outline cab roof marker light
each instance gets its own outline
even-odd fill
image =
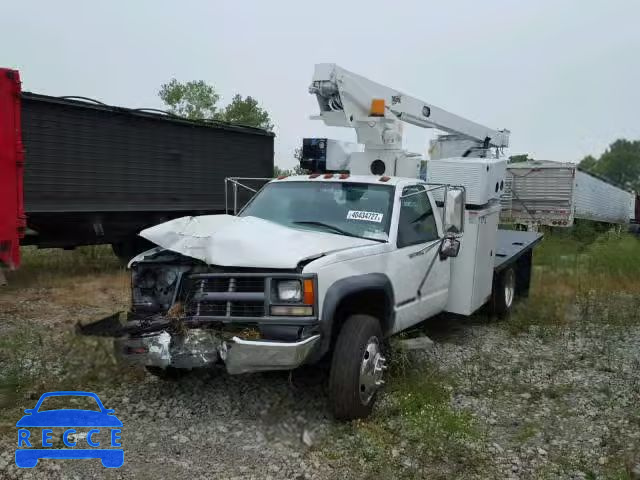
[[[346,179],[350,177],[350,174],[348,173],[343,173],[339,175],[339,179]]]
[[[277,177],[277,180],[282,180],[288,177],[288,175],[281,175]]]
[[[325,179],[330,179],[334,177],[335,176],[331,173],[327,173],[322,177]]]
[[[390,180],[392,178],[388,176],[383,176],[381,177],[380,177],[379,181],[384,182],[386,182]]]
[[[320,176],[320,173],[314,173],[310,175],[309,176],[310,179],[314,179]]]

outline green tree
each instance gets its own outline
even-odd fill
[[[531,157],[530,159],[528,154],[520,154],[516,155],[509,156],[508,163],[512,163],[525,162],[530,160],[534,160]]]
[[[640,141],[631,141],[624,139],[618,139],[612,143],[604,153],[597,159],[592,156],[587,156],[580,162],[579,167],[587,171],[600,175],[621,186],[631,190],[640,191]]]
[[[293,157],[296,161],[296,165],[290,169],[284,169],[274,164],[274,177],[283,176],[301,175],[305,175],[311,173],[310,171],[301,167],[299,163],[302,159],[302,147],[298,147],[294,149]]]
[[[594,167],[597,162],[596,158],[591,155],[587,155],[579,164],[579,167],[584,170],[587,171],[593,171]]]
[[[230,102],[219,115],[219,119],[227,122],[252,126],[271,131],[273,128],[268,112],[260,106],[256,100],[250,96],[244,98],[237,93]]]
[[[282,168],[274,164],[273,176],[276,177],[283,176],[287,176],[291,175],[291,170]]]
[[[273,177],[284,176],[303,175],[311,173],[308,170],[304,169],[299,165],[295,165],[292,169],[284,169],[274,164],[274,172]]]
[[[250,96],[244,97],[236,94],[225,108],[219,108],[218,104],[220,97],[213,86],[201,80],[182,83],[175,79],[161,86],[159,96],[171,113],[195,120],[201,119],[210,120],[215,120],[261,128],[271,131],[273,127],[268,112],[260,106],[257,100]]]
[[[218,113],[217,104],[220,98],[213,86],[209,85],[202,80],[182,83],[173,78],[170,82],[162,85],[159,92],[159,96],[166,105],[171,113],[191,119],[215,119]]]

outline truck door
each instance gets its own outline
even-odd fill
[[[397,248],[390,257],[389,272],[395,287],[396,313],[394,333],[407,328],[443,310],[447,302],[450,271],[449,259],[441,260],[439,254],[442,237],[441,219],[430,195],[421,183],[404,187],[401,193],[399,218],[397,228]]]

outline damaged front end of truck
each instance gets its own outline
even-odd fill
[[[271,370],[289,370],[308,362],[316,349],[320,337],[317,312],[317,281],[314,275],[302,274],[299,269],[266,269],[211,266],[200,260],[158,247],[136,257],[131,263],[131,310],[125,314],[117,314],[94,323],[77,327],[81,334],[115,336],[115,354],[125,362],[158,369],[176,368],[187,369],[224,365],[228,373],[233,374]]]

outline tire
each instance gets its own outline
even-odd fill
[[[494,280],[492,292],[492,313],[500,318],[506,317],[510,312],[514,304],[516,291],[516,273],[513,267],[509,267],[497,274]]]
[[[177,380],[185,374],[186,370],[173,367],[168,367],[164,368],[155,366],[146,366],[145,369],[151,374],[161,379],[170,381]]]
[[[339,420],[348,420],[367,417],[371,412],[376,399],[378,389],[383,383],[381,379],[385,361],[382,355],[383,349],[383,342],[381,326],[377,319],[368,315],[357,314],[348,317],[339,333],[333,353],[329,382],[329,402],[334,417]],[[367,374],[361,376],[361,369],[365,365]]]

